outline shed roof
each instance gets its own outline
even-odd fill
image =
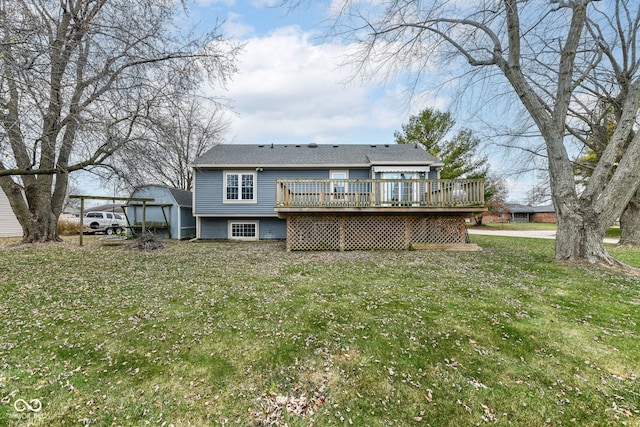
[[[190,191],[180,189],[171,187],[166,187],[170,192],[176,201],[177,205],[181,207],[191,207],[193,199],[192,192]]]
[[[132,197],[138,192],[144,189],[157,189],[168,192],[175,201],[177,206],[182,207],[192,207],[192,192],[190,191],[162,185],[151,184],[138,187],[132,192]],[[134,204],[141,204],[139,203],[128,203],[129,205]]]
[[[225,144],[214,147],[193,162],[195,167],[295,167],[306,166],[329,167],[369,167],[375,165],[421,165],[442,166],[442,163],[419,145],[409,144],[379,144],[375,145],[355,144],[332,145],[328,144],[277,144],[259,145]]]

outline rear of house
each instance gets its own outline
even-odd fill
[[[438,179],[441,163],[418,145],[218,145],[195,161],[194,214],[196,221],[196,237],[200,239],[287,239],[288,249],[327,249],[406,248],[414,228],[442,229],[443,222],[454,223],[456,243],[464,243],[464,217],[470,215],[469,196],[475,210],[483,210],[480,183],[442,181]],[[451,206],[443,206],[445,194],[451,199]],[[354,246],[347,241],[361,241]]]

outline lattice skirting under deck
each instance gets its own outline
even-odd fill
[[[467,242],[467,236],[464,216],[456,216],[433,215],[424,217],[416,216],[291,216],[287,218],[287,250],[344,250],[409,249],[413,243],[456,244],[463,244]]]

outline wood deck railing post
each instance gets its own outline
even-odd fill
[[[276,206],[286,208],[320,208],[324,207],[347,208],[408,207],[408,206],[442,208],[453,207],[458,208],[484,206],[484,182],[480,180],[465,180],[461,179],[449,180],[417,180],[361,179],[347,180],[325,179],[294,179],[290,180],[278,179],[276,187]]]

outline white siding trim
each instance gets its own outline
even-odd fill
[[[18,237],[23,236],[23,230],[14,213],[7,197],[4,191],[0,190],[0,237]]]
[[[373,166],[371,170],[375,173],[382,172],[395,172],[399,173],[408,172],[424,172],[426,173],[430,171],[430,166],[408,166],[404,165],[402,166]]]

